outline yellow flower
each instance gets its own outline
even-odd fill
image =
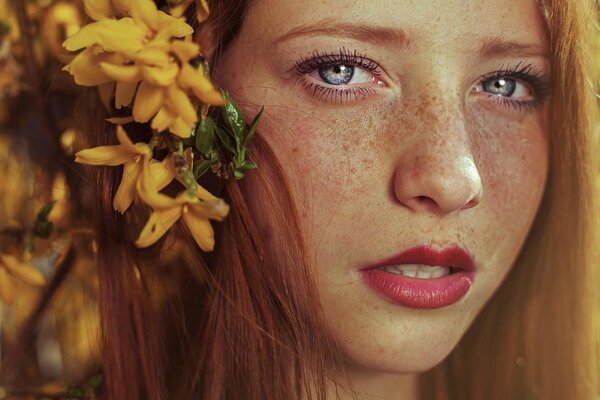
[[[15,297],[15,293],[11,278],[15,278],[35,286],[43,286],[46,282],[44,275],[38,270],[30,265],[20,261],[17,257],[6,254],[0,254],[0,298],[4,303],[8,304],[12,303]]]
[[[115,105],[117,109],[130,104],[135,96],[132,114],[135,121],[144,123],[152,119],[152,128],[159,131],[168,130],[183,138],[188,138],[197,121],[196,109],[201,105],[196,101],[192,101],[188,95],[192,94],[203,104],[224,105],[224,99],[214,87],[207,74],[202,68],[194,69],[189,62],[200,55],[200,47],[195,43],[175,39],[190,35],[194,30],[186,23],[159,11],[151,0],[141,0],[126,4],[132,16],[115,20],[105,18],[111,10],[107,0],[103,0],[93,12],[101,20],[86,26],[82,30],[65,41],[65,47],[72,51],[85,48],[65,69],[74,75],[76,83],[89,86],[105,85],[116,80]],[[90,2],[89,9],[97,4]]]
[[[207,0],[196,0],[196,14],[198,22],[202,23],[206,20],[209,14],[209,8]],[[194,0],[182,0],[179,4],[173,7],[170,12],[175,17],[183,17],[187,9],[191,4]]]
[[[152,154],[152,150],[147,143],[139,143],[133,144],[121,126],[117,126],[117,138],[120,144],[109,146],[99,146],[94,148],[82,150],[76,154],[76,162],[91,165],[102,165],[115,166],[123,164],[123,173],[119,187],[113,201],[113,208],[123,214],[130,206],[136,194],[136,184],[145,164],[145,160],[149,161],[149,171],[154,176],[157,181],[155,184],[162,188],[172,181],[175,175],[174,169],[169,167],[170,158],[166,158],[162,163],[155,160],[150,161]]]
[[[188,190],[182,192],[175,198],[159,193],[155,182],[152,178],[151,172],[147,169],[143,169],[142,174],[138,182],[138,193],[143,202],[149,205],[153,210],[146,224],[142,230],[136,242],[136,247],[147,247],[153,244],[158,240],[181,218],[199,247],[205,251],[211,251],[214,247],[214,233],[209,219],[220,221],[229,213],[229,207],[223,200],[212,195],[205,189],[198,185],[197,197],[190,197]]]
[[[83,2],[86,13],[93,19],[97,21],[109,18],[118,17],[123,17],[129,13],[129,0],[84,0]]]
[[[168,41],[174,38],[182,38],[192,33],[193,29],[186,23],[157,10],[155,4],[150,0],[136,0],[129,6],[128,1],[111,1],[112,6],[130,11],[132,16],[116,20],[108,18],[111,9],[108,0],[98,2],[89,0],[86,5],[91,17],[100,20],[85,26],[78,32],[67,39],[64,43],[65,48],[70,51],[84,50],[73,59],[73,61],[63,69],[73,75],[77,84],[87,86],[97,86],[116,80],[115,107],[120,108],[131,103],[138,83],[142,78],[139,67],[135,65],[135,59],[144,49],[152,51],[153,47],[168,46]]]

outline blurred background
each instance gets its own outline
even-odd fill
[[[0,384],[0,399],[94,399],[101,380],[97,283],[94,266],[94,241],[90,228],[90,182],[82,175],[80,166],[75,164],[73,154],[83,147],[83,140],[75,128],[78,116],[75,105],[84,89],[74,85],[72,78],[62,69],[72,58],[62,47],[63,39],[80,29],[87,19],[80,0],[0,0],[0,373],[5,378]],[[594,60],[600,68],[600,33],[594,40]],[[596,182],[600,188],[600,174]],[[597,322],[600,333],[600,315]]]

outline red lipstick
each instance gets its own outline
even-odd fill
[[[472,257],[464,250],[459,247],[450,247],[439,250],[434,249],[428,246],[418,246],[406,250],[399,254],[365,267],[360,270],[361,277],[366,284],[377,293],[393,303],[417,309],[431,309],[444,307],[455,303],[465,296],[473,283],[475,272],[475,267]],[[400,266],[408,264],[448,267],[452,269],[450,274],[439,278],[422,279],[402,275],[384,270],[386,266]]]

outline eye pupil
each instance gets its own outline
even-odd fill
[[[320,67],[318,70],[319,75],[326,83],[334,85],[342,85],[347,84],[351,81],[354,74],[354,69],[353,65],[337,64]]]
[[[489,80],[484,83],[484,90],[490,93],[501,96],[509,97],[513,95],[516,89],[516,84],[515,80],[511,79],[501,78],[498,78]]]

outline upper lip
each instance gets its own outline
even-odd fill
[[[424,245],[410,248],[405,250],[400,253],[362,268],[362,270],[373,269],[391,265],[414,264],[420,264],[425,265],[451,267],[467,271],[473,271],[475,268],[475,264],[472,258],[467,251],[459,247],[453,246],[440,249],[435,249],[430,246]]]

